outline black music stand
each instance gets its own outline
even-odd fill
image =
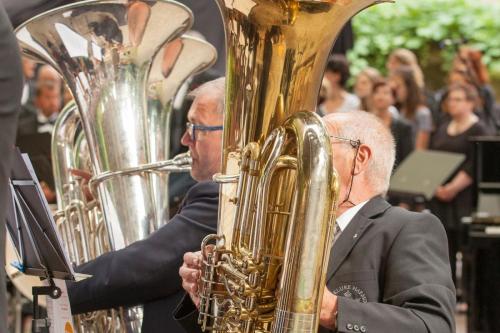
[[[50,327],[50,318],[40,318],[40,313],[38,305],[38,295],[47,295],[54,299],[61,297],[61,290],[55,285],[53,278],[68,280],[75,280],[75,274],[61,242],[50,210],[28,156],[16,149],[12,165],[11,177],[9,182],[10,192],[6,214],[7,229],[21,261],[12,264],[24,274],[37,276],[48,281],[49,286],[32,288],[33,296],[33,313],[32,332],[41,332],[41,329]]]

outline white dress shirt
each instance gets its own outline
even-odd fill
[[[369,200],[367,200],[363,202],[358,204],[357,205],[350,208],[343,213],[338,217],[337,216],[336,222],[342,233],[351,221],[352,219],[359,211]]]

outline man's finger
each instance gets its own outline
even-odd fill
[[[91,179],[92,175],[89,173],[83,170],[77,169],[70,169],[70,173],[75,176],[80,177],[87,181]]]
[[[183,280],[184,280],[191,283],[197,283],[200,276],[200,272],[196,269],[194,269],[184,266],[182,266],[179,271],[179,274]]]
[[[183,259],[184,259],[184,263],[189,267],[194,268],[200,268],[201,266],[201,253],[199,252],[194,253],[192,252],[187,252],[186,254],[185,252]]]

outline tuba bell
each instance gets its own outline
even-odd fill
[[[325,281],[325,273],[331,246],[338,184],[332,161],[332,152],[328,133],[319,118],[314,112],[326,61],[334,41],[344,24],[359,11],[381,1],[371,0],[348,0],[344,1],[324,0],[237,0],[229,1],[217,0],[225,23],[227,54],[225,120],[224,124],[222,172],[213,178],[221,184],[219,211],[218,234],[205,237],[202,246],[202,270],[200,286],[200,312],[198,321],[203,330],[218,332],[316,332]]]
[[[164,223],[168,214],[168,173],[189,171],[191,159],[187,153],[169,160],[169,128],[172,111],[172,101],[185,80],[212,65],[216,58],[216,51],[210,44],[182,34],[192,26],[192,13],[184,5],[171,1],[92,0],[60,7],[30,19],[15,31],[23,53],[33,59],[54,66],[63,77],[75,98],[75,104],[66,108],[61,114],[53,142],[53,154],[59,209],[56,219],[72,261],[76,264],[83,263],[109,250],[117,250],[145,237]],[[141,314],[139,310],[121,309],[118,318],[113,311],[104,316],[90,314],[79,319],[78,331],[93,332],[140,332]],[[90,170],[93,176],[89,184],[97,200],[89,201],[84,194],[78,180],[69,170],[73,168],[81,169],[90,160]]]

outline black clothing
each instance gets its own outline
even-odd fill
[[[13,33],[9,18],[0,0],[0,154],[1,158],[0,163],[0,332],[6,332],[7,330],[5,285],[6,287],[4,264],[5,256],[4,252],[5,246],[5,208],[8,192],[7,182],[11,172],[11,161],[15,139],[17,118],[21,99],[23,82],[22,77],[22,68],[17,41]]]
[[[457,171],[450,177],[450,181],[459,171],[464,171],[472,178],[474,178],[474,145],[468,139],[473,136],[479,136],[489,134],[483,123],[479,121],[464,132],[455,136],[451,136],[446,132],[451,120],[447,120],[440,126],[431,138],[430,149],[435,150],[448,152],[466,154],[466,159]],[[432,212],[440,218],[446,228],[457,228],[460,223],[461,217],[470,215],[473,205],[473,186],[471,185],[458,194],[451,203],[442,203],[435,199],[432,202]]]
[[[448,237],[450,260],[453,279],[456,280],[456,253],[462,249],[461,232],[461,219],[465,216],[469,216],[472,212],[474,201],[473,185],[470,185],[459,193],[456,196],[451,202],[443,202],[434,197],[429,204],[432,213],[439,217],[445,227]],[[479,121],[464,132],[455,136],[451,136],[446,132],[451,120],[449,119],[443,122],[431,138],[430,149],[434,150],[465,154],[466,158],[462,165],[450,178],[451,181],[460,171],[466,172],[470,177],[474,179],[474,145],[469,141],[469,137],[489,134],[488,133],[483,123]]]
[[[352,219],[333,246],[329,261],[326,279],[327,288],[338,296],[338,332],[352,333],[354,327],[358,327],[357,331],[375,333],[399,332],[430,333],[447,333],[455,331],[454,313],[455,301],[455,291],[451,277],[446,244],[446,234],[439,220],[430,214],[412,212],[391,206],[382,197],[375,197],[368,202]],[[196,324],[197,312],[187,294],[174,314],[176,318],[188,333],[200,331]],[[320,327],[320,333],[329,331]]]
[[[182,295],[181,280],[178,272],[185,252],[199,250],[203,238],[208,234],[216,232],[218,208],[218,185],[213,182],[199,182],[189,190],[179,211],[168,223],[145,239],[134,243],[124,249],[104,254],[96,259],[77,267],[77,272],[94,275],[93,277],[77,283],[68,283],[68,292],[72,310],[74,314],[121,306],[132,306],[144,303],[143,333],[172,332],[181,332],[182,330],[170,315]]]
[[[351,21],[350,19],[343,27],[340,33],[335,42],[331,51],[331,54],[341,54],[346,55],[347,52],[353,48],[354,44],[354,34]]]
[[[413,139],[412,128],[410,124],[406,120],[401,117],[393,117],[391,123],[390,129],[395,141],[396,145],[396,157],[394,167],[395,169],[414,149],[415,144]]]

